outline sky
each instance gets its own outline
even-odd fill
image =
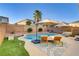
[[[9,17],[9,22],[11,23],[15,23],[23,19],[30,19],[34,20],[33,15],[34,11],[37,10],[41,11],[42,13],[42,20],[46,19],[57,20],[55,21],[60,21],[69,22],[67,23],[79,20],[79,4],[72,3],[68,4],[70,3],[0,3],[0,16],[4,16]]]

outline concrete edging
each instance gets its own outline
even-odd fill
[[[34,44],[27,40],[22,37],[20,37],[19,40],[25,41],[25,43],[24,47],[28,52],[30,55],[31,56],[48,56],[47,53],[41,50],[34,45]]]

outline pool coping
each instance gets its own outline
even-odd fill
[[[19,41],[20,40],[25,42],[24,47],[28,52],[30,56],[48,56],[48,54],[37,47],[31,42],[26,39],[22,37],[19,37]]]

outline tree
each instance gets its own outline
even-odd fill
[[[31,23],[31,21],[29,19],[26,23],[26,25],[30,25]]]
[[[41,19],[41,15],[42,15],[41,11],[37,10],[35,10],[34,14],[34,18],[35,22],[39,22]]]
[[[41,19],[41,11],[37,10],[35,10],[34,15],[34,17],[35,23],[39,22]],[[37,28],[38,24],[36,24],[36,42],[37,40]]]

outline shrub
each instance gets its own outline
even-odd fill
[[[8,37],[4,37],[4,40],[8,40]]]
[[[29,19],[26,23],[26,25],[30,25],[31,23],[31,21]]]
[[[14,36],[14,40],[18,40],[18,36]]]
[[[32,28],[28,28],[27,31],[27,32],[31,33],[29,32],[32,32]]]

